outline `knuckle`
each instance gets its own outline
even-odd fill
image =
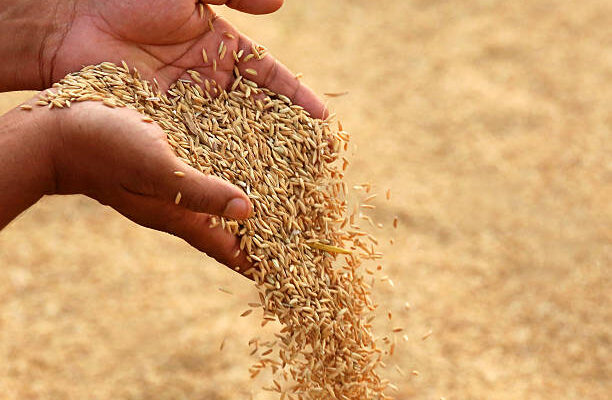
[[[191,203],[193,209],[197,211],[211,213],[215,213],[214,203],[208,193],[203,193],[195,196],[194,197]]]

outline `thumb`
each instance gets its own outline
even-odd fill
[[[240,220],[248,218],[252,212],[252,206],[246,194],[236,186],[218,177],[205,174],[187,165],[172,155],[172,161],[169,160],[167,168],[161,169],[157,172],[156,197],[169,201],[195,212],[211,214]]]

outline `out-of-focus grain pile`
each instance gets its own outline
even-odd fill
[[[265,389],[278,392],[282,398],[317,399],[388,399],[385,391],[391,384],[377,374],[384,356],[393,352],[394,340],[386,336],[377,342],[371,333],[372,313],[376,308],[370,297],[371,286],[365,280],[366,274],[374,275],[374,271],[361,265],[363,260],[380,258],[375,237],[359,228],[360,207],[348,207],[348,188],[342,179],[348,162],[341,154],[347,147],[349,137],[340,124],[334,129],[330,120],[315,119],[286,97],[261,88],[235,71],[236,79],[228,92],[217,86],[214,81],[204,80],[196,71],[189,71],[192,80],[178,80],[165,94],[154,84],[141,79],[137,71],[131,73],[127,65],[120,67],[110,63],[102,63],[68,75],[50,91],[43,92],[36,105],[62,109],[80,101],[100,101],[110,107],[130,107],[143,114],[143,122],[155,122],[164,129],[171,146],[180,159],[204,173],[219,176],[243,188],[253,203],[254,215],[243,222],[216,218],[213,223],[239,236],[241,248],[254,266],[244,273],[254,279],[259,290],[260,303],[250,303],[253,308],[263,308],[263,324],[278,320],[283,326],[274,342],[260,348],[255,340],[251,342],[259,352],[259,360],[250,369],[253,378],[264,369],[271,369],[273,384]],[[180,202],[180,192],[175,201]]]

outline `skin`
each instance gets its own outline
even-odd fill
[[[187,77],[186,70],[193,69],[214,80],[222,87],[228,87],[233,80],[232,73],[235,62],[231,55],[233,50],[250,52],[252,41],[223,19],[215,15],[209,6],[204,7],[204,18],[200,18],[195,0],[80,0],[59,0],[42,2],[30,0],[0,0],[0,5],[5,8],[0,17],[2,37],[16,36],[27,44],[4,43],[0,46],[10,46],[12,52],[0,48],[4,54],[13,54],[16,47],[25,55],[19,69],[12,65],[1,67],[10,70],[0,76],[0,90],[45,89],[68,73],[79,69],[83,66],[108,61],[119,64],[123,59],[131,66],[137,66],[145,79],[157,78],[162,88],[166,88],[180,77]],[[325,108],[321,100],[283,65],[270,55],[261,60],[237,64],[242,74],[248,67],[258,71],[257,76],[250,76],[255,82],[275,92],[285,94],[316,117],[324,116]],[[224,4],[242,11],[257,14],[273,12],[282,5],[282,0],[216,0],[206,2],[212,4]],[[226,58],[217,60],[218,66],[216,73],[212,67],[212,59],[216,56],[221,39],[228,47]],[[206,48],[210,63],[204,64],[201,49]],[[224,31],[233,34],[234,40],[222,35]],[[210,30],[207,20],[212,20],[214,32]],[[34,11],[41,15],[31,15]]]
[[[250,202],[242,190],[220,179],[204,175],[179,161],[172,152],[161,129],[156,125],[143,122],[140,113],[126,109],[111,109],[95,102],[74,104],[69,111],[34,107],[31,111],[13,110],[0,118],[0,229],[46,194],[85,194],[114,209],[138,224],[178,236],[224,264],[242,271],[249,267],[243,253],[236,255],[238,239],[217,228],[210,228],[210,215],[221,215],[237,219],[247,218],[251,212]],[[231,85],[234,65],[232,50],[250,52],[252,42],[205,5],[204,20],[199,17],[198,6],[194,1],[166,0],[46,1],[0,0],[0,35],[16,39],[0,43],[0,54],[12,62],[0,63],[0,90],[45,89],[68,73],[87,65],[107,61],[119,63],[123,60],[140,71],[144,78],[157,79],[163,89],[192,69],[224,87]],[[326,114],[323,103],[286,68],[268,54],[264,59],[237,64],[239,69],[253,68],[259,73],[251,78],[262,86],[286,95],[319,118]],[[207,3],[227,6],[253,14],[271,13],[282,5],[282,0],[215,0]],[[223,61],[218,59],[217,49],[222,39],[229,49]],[[209,63],[205,65],[201,53],[202,47],[207,49]],[[183,195],[179,206],[173,202],[178,191]],[[214,72],[211,64],[213,57],[217,57],[218,67]],[[174,171],[184,172],[184,177],[175,176]],[[229,31],[235,39],[222,35]],[[212,20],[214,33],[207,22]]]

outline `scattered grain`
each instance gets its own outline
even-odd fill
[[[203,81],[201,78],[201,77],[200,73],[194,70],[189,70],[187,71],[191,78],[191,79],[197,83],[203,83]]]
[[[372,200],[378,196],[377,194],[373,194],[371,195],[370,195],[363,199],[363,202],[366,203],[370,202]]]
[[[347,91],[343,91],[345,92],[330,92],[324,93],[325,96],[330,97],[339,97],[347,95],[349,92]]]

